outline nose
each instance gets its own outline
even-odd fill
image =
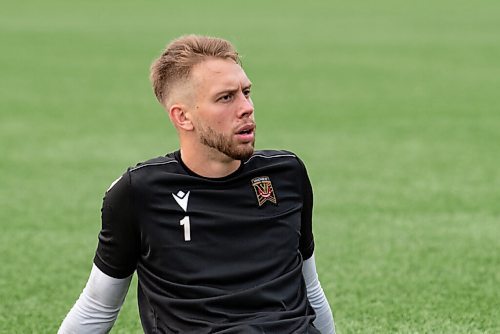
[[[238,112],[238,117],[241,118],[250,117],[253,115],[254,109],[253,103],[250,97],[251,96],[245,96],[242,92],[240,95],[240,102]]]

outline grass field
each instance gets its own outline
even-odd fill
[[[334,312],[338,333],[500,333],[500,2],[490,0],[468,1],[423,1],[407,3],[396,1],[253,1],[242,4],[226,1],[43,1],[5,2],[0,12],[0,257],[0,333],[54,333],[88,279],[97,240],[102,195],[110,183],[130,165],[177,149],[176,134],[152,94],[148,80],[149,64],[171,38],[192,32],[226,37],[234,42],[242,54],[245,70],[254,83],[253,93],[259,129],[257,148],[278,148],[296,151],[306,163],[314,186],[316,251],[320,277]],[[140,333],[134,282],[112,333]]]

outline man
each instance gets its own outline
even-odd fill
[[[254,109],[251,97],[251,83],[243,70],[237,53],[231,44],[223,39],[192,35],[173,40],[151,67],[151,78],[156,96],[167,112],[179,135],[180,150],[130,168],[106,191],[102,211],[102,228],[91,274],[87,285],[61,326],[59,333],[105,333],[111,329],[126,295],[133,273],[138,272],[138,299],[141,320],[145,333],[334,333],[334,325],[331,311],[316,274],[312,228],[312,190],[304,165],[294,154],[284,151],[254,151],[255,132]]]

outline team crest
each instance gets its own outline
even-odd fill
[[[252,185],[254,188],[258,202],[260,208],[263,204],[268,201],[277,204],[277,201],[270,178],[266,176],[260,176],[262,177],[257,177],[251,180]]]

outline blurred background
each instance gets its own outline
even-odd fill
[[[172,38],[191,33],[220,36],[233,41],[243,58],[243,65],[252,82],[258,127],[257,148],[287,149],[296,152],[307,165],[315,193],[315,221],[316,255],[321,281],[334,312],[338,333],[500,333],[500,112],[500,2],[490,0],[462,1],[272,1],[257,0],[241,3],[230,1],[91,1],[33,0],[3,3],[0,13],[0,250],[0,333],[54,333],[87,282],[100,228],[100,206],[105,189],[129,166],[177,149],[176,133],[153,95],[148,78],[150,64]],[[112,333],[141,333],[134,282]]]

